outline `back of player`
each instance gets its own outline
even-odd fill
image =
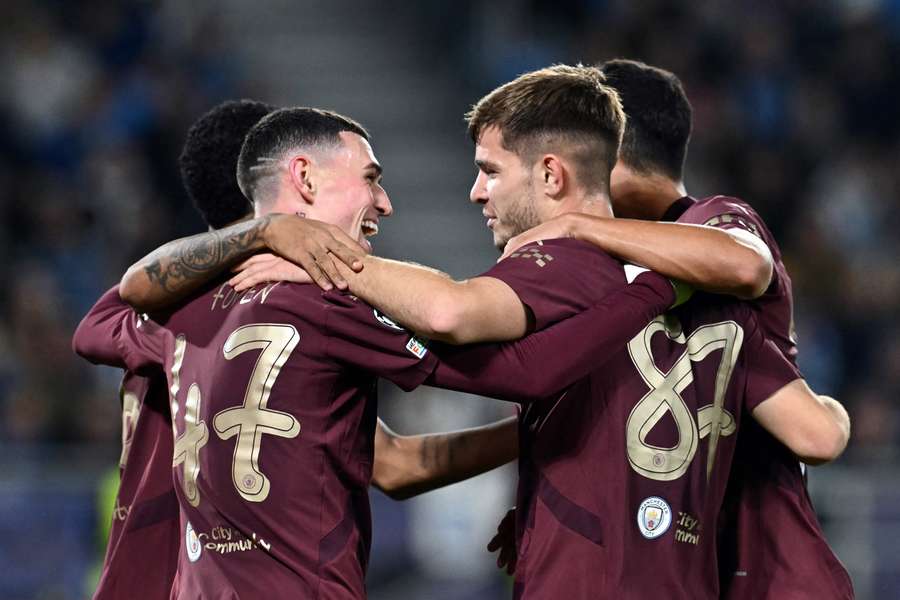
[[[716,563],[716,526],[740,427],[754,407],[798,376],[764,337],[747,306],[710,296],[699,296],[686,306],[655,319],[629,343],[620,355],[571,388],[563,398],[530,405],[524,412],[520,437],[523,455],[520,461],[523,483],[520,489],[520,547],[517,571],[517,598],[679,598],[694,600],[719,597]]]
[[[788,597],[826,599],[853,598],[852,584],[846,570],[827,544],[807,490],[800,462],[788,449],[754,422],[745,429],[737,449],[738,455],[723,512],[721,558],[723,594],[733,600]],[[725,229],[741,229],[762,239],[771,250],[774,266],[772,282],[765,294],[750,303],[765,334],[793,364],[796,360],[797,350],[793,319],[792,282],[782,261],[780,249],[764,222],[750,206],[735,197],[714,196],[694,202],[690,197],[680,200],[678,210],[669,215],[681,222],[713,226]]]
[[[404,331],[377,318],[371,308],[352,297],[294,284],[274,284],[239,294],[225,284],[210,289],[177,311],[167,326],[175,337],[167,359],[176,436],[173,462],[185,536],[175,593],[175,597],[364,599],[364,580],[371,530],[367,489],[371,475],[376,407],[376,375],[385,375],[406,389],[417,386],[433,368],[433,358]]]

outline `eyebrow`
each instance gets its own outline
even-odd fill
[[[489,169],[497,171],[499,170],[499,165],[491,161],[482,159],[475,159],[474,163],[477,167],[483,171]]]
[[[383,173],[383,169],[381,165],[375,162],[371,162],[363,169],[374,169],[376,173],[376,176],[381,177]]]

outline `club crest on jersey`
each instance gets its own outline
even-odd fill
[[[654,539],[659,537],[665,533],[670,527],[672,519],[672,515],[670,507],[666,501],[659,497],[653,496],[645,499],[639,506],[637,513],[637,521],[638,527],[642,535],[648,539]]]
[[[427,353],[427,349],[426,345],[427,341],[422,340],[414,336],[412,336],[406,346],[407,350],[417,357],[421,359]]]
[[[202,545],[198,536],[192,526],[190,522],[188,522],[186,528],[185,539],[187,556],[191,562],[196,562],[200,557],[202,550]]]
[[[389,328],[400,331],[404,331],[404,328],[388,317],[376,309],[373,309],[373,313],[377,321],[383,325]]]

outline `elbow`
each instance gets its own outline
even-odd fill
[[[73,352],[83,358],[87,358],[92,355],[89,343],[89,337],[86,332],[86,325],[85,320],[82,320],[74,332],[72,340],[72,348]]]
[[[835,423],[828,431],[818,432],[817,434],[808,436],[800,442],[792,450],[804,463],[814,466],[828,463],[834,461],[842,454],[846,447],[849,439],[849,432]]]
[[[773,264],[771,258],[765,257],[752,250],[749,256],[733,269],[734,276],[735,296],[744,300],[750,300],[755,299],[763,295],[770,285],[773,273]]]
[[[135,272],[132,266],[125,274],[120,282],[118,291],[121,299],[138,311],[142,312],[151,310],[152,308],[147,291],[138,281],[138,276]]]
[[[468,342],[465,332],[465,326],[466,320],[459,303],[455,302],[452,297],[435,299],[428,310],[427,321],[428,332],[421,332],[431,339],[455,345],[460,345]]]
[[[379,473],[377,467],[374,473],[373,471],[372,485],[393,500],[404,500],[412,496],[405,493],[405,486],[396,477],[392,477],[387,473],[383,472]]]

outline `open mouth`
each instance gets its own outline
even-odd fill
[[[361,224],[361,231],[365,237],[371,237],[377,235],[379,230],[378,222],[374,220],[368,219],[364,219]]]

